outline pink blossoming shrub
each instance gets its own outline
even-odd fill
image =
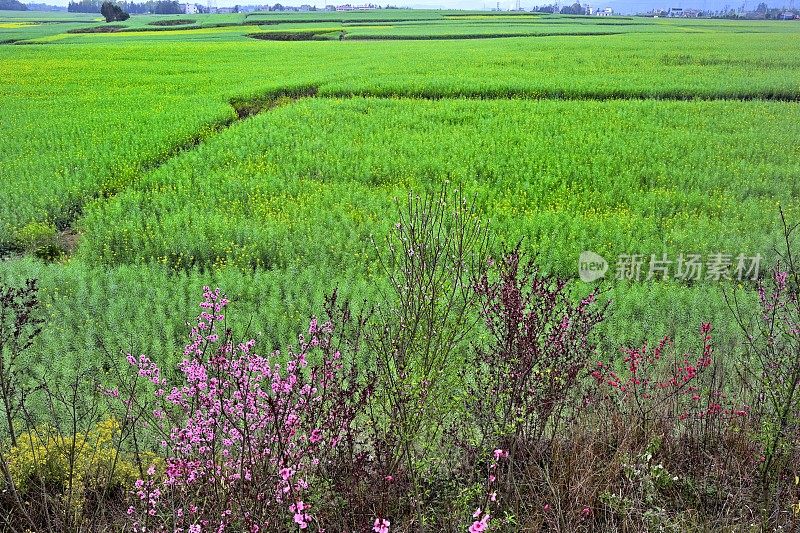
[[[367,389],[356,383],[354,370],[346,368],[335,342],[334,324],[311,319],[307,335],[299,336],[297,348],[262,356],[255,351],[255,340],[236,342],[231,331],[223,327],[227,299],[217,290],[204,289],[201,311],[179,366],[180,380],[169,382],[155,363],[145,356],[127,358],[141,380],[148,380],[154,406],[146,428],[160,436],[165,460],[163,470],[150,466],[145,477],[137,481],[135,503],[128,510],[134,531],[269,531],[310,528],[315,522],[315,500],[325,482],[319,472],[349,437],[354,418],[367,396]],[[127,400],[127,407],[149,399],[133,397]]]
[[[791,243],[796,241],[796,226],[789,227],[784,219],[786,250],[768,278],[759,282],[757,289],[759,309],[756,314],[740,308],[738,300],[734,297],[734,311],[737,321],[743,330],[751,359],[742,366],[743,374],[749,377],[753,384],[754,408],[761,422],[760,439],[764,448],[760,482],[775,494],[791,490],[791,485],[785,481],[799,475],[797,467],[800,451],[800,264]],[[778,473],[787,471],[783,480]]]

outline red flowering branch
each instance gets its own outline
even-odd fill
[[[724,407],[725,395],[719,391],[713,390],[703,391],[704,384],[713,371],[711,323],[702,323],[700,330],[703,345],[700,352],[695,358],[686,353],[681,357],[665,357],[665,353],[672,343],[666,336],[652,350],[647,343],[639,348],[622,348],[624,369],[615,370],[613,365],[599,361],[591,375],[606,397],[613,399],[636,415],[641,426],[645,428],[655,410],[662,410],[680,420],[699,419],[707,417],[729,417],[746,416],[747,408]]]

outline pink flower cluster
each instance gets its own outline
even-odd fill
[[[376,518],[372,530],[376,533],[389,533],[390,529],[390,522],[388,519],[384,519]]]
[[[205,289],[200,313],[184,352],[185,358],[178,366],[183,379],[169,387],[157,365],[145,356],[127,358],[139,377],[151,382],[152,397],[127,400],[125,404],[153,402],[148,427],[161,436],[166,459],[162,473],[151,467],[146,478],[136,481],[136,503],[129,511],[135,531],[208,531],[245,530],[253,532],[289,526],[305,529],[315,520],[307,498],[322,461],[336,449],[355,416],[349,402],[354,393],[343,388],[341,355],[332,344],[333,324],[311,321],[307,339],[300,335],[297,350],[263,356],[254,353],[255,341],[235,342],[231,331],[220,327],[228,301],[218,290]],[[388,519],[381,533],[388,533]]]
[[[490,508],[497,505],[497,490],[499,467],[500,461],[508,459],[510,453],[506,450],[500,449],[495,449],[492,453],[493,460],[489,464],[488,469],[486,489],[484,500],[484,508],[478,507],[473,513],[472,518],[475,519],[468,529],[468,533],[482,533],[488,530],[490,524],[491,516],[489,512]]]

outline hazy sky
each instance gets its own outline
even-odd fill
[[[262,5],[278,3],[297,6],[307,4],[322,7],[327,4],[336,4],[350,3],[357,4],[370,2],[382,5],[390,4],[402,7],[410,7],[424,9],[467,9],[474,10],[491,9],[495,7],[497,0],[419,0],[262,0],[211,0],[211,5],[219,7],[238,5]],[[744,4],[746,10],[753,10],[763,0],[577,0],[584,4],[589,4],[596,7],[611,7],[620,14],[630,14],[649,11],[655,8],[667,10],[671,7],[691,8],[703,10],[720,10],[726,7],[739,8]],[[571,4],[576,0],[521,0],[521,7],[528,11],[534,6],[555,3],[561,6]],[[792,7],[795,0],[786,0],[776,1],[764,0],[769,6],[780,7]],[[66,6],[69,0],[22,0]],[[500,9],[506,10],[514,7],[516,0],[500,0]],[[181,2],[192,1],[204,5],[208,5],[208,0],[177,0]],[[799,6],[800,0],[796,0]]]
[[[759,3],[763,1],[773,7],[792,7],[795,2],[800,6],[800,0],[677,0],[577,0],[582,4],[589,4],[596,7],[611,7],[621,13],[629,13],[646,12],[655,8],[666,9],[673,7],[688,8],[704,10],[722,10],[727,6],[733,9],[738,9],[744,4],[746,10],[754,10]],[[411,7],[431,8],[484,9],[484,0],[432,0],[427,3],[410,1],[406,3],[401,3],[397,5],[407,5]],[[521,4],[524,9],[528,10],[537,5],[545,5],[555,3],[562,5],[572,4],[575,0],[560,0],[556,2],[552,0],[522,0]],[[514,0],[500,0],[500,9],[511,9],[514,5]],[[486,0],[485,6],[489,9],[495,6],[497,0]],[[378,0],[381,5],[392,0]]]

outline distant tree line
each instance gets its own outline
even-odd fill
[[[583,15],[587,14],[585,7],[577,2],[571,5],[566,5],[560,8],[557,4],[553,4],[533,7],[532,11],[534,12],[554,14]]]
[[[766,3],[762,2],[756,7],[755,11],[751,12],[745,13],[745,18],[752,19],[779,19],[789,14],[796,17],[798,14],[798,10],[793,8],[789,9],[784,7],[778,8],[770,8]]]
[[[119,6],[109,1],[104,1],[101,7],[100,12],[107,22],[122,21],[129,19],[130,15]]]
[[[586,15],[586,10],[580,3],[576,2],[570,6],[563,6],[560,10],[560,14],[582,15]]]
[[[66,6],[59,6],[51,5],[44,3],[36,3],[30,2],[26,5],[29,10],[41,11],[58,12],[63,12],[67,10]]]
[[[678,15],[670,10],[658,9],[647,12],[639,15],[650,17],[654,16],[663,17],[702,17],[732,19],[765,20],[782,20],[800,18],[800,11],[796,8],[790,7],[771,8],[764,2],[760,2],[754,10],[750,11],[744,11],[744,6],[739,9],[726,8],[725,10],[709,11],[711,10],[683,10]],[[692,14],[687,16],[687,11]]]
[[[81,13],[99,13],[100,9],[100,3],[94,0],[81,0],[77,2],[70,1],[68,5],[68,12]]]
[[[130,14],[144,14],[148,13],[159,14],[181,14],[185,11],[177,1],[159,0],[149,0],[141,3],[131,2],[119,2],[118,7],[123,11]],[[100,13],[102,5],[100,0],[81,0],[77,1],[71,1],[68,6],[68,11],[76,13]],[[1,2],[10,0],[0,0]]]
[[[17,0],[0,0],[0,10],[15,10],[24,11],[28,9],[26,5],[21,3]]]

